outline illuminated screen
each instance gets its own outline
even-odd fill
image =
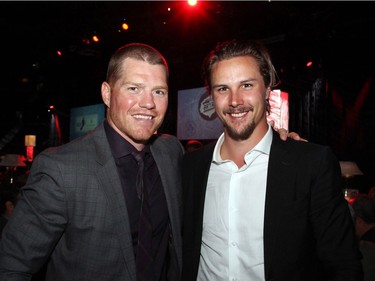
[[[178,91],[178,102],[177,133],[177,137],[181,140],[198,139],[205,140],[217,139],[223,131],[222,125],[215,112],[211,98],[204,87],[196,88]]]
[[[70,141],[80,136],[93,129],[102,122],[105,116],[105,108],[104,104],[96,104],[98,105],[93,105],[81,107],[72,108],[70,116]]]

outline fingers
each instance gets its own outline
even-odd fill
[[[287,140],[288,137],[293,139],[297,141],[300,141],[309,142],[305,139],[300,137],[298,133],[294,132],[287,133],[289,132],[287,130],[283,128],[277,129],[274,126],[274,122],[272,119],[269,123],[279,134],[280,135],[280,139],[285,140],[283,141]]]
[[[287,134],[287,136],[295,140],[300,141],[309,142],[305,139],[300,137],[298,133],[294,132],[291,132]]]
[[[285,141],[288,137],[288,133],[286,129],[280,128],[282,129],[279,129],[277,130],[279,134],[281,139]]]

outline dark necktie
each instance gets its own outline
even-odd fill
[[[138,165],[138,171],[137,176],[136,185],[138,196],[141,201],[141,205],[139,221],[138,232],[138,243],[137,250],[136,259],[137,281],[153,281],[153,267],[152,244],[152,229],[150,209],[149,207],[147,190],[144,186],[144,160],[143,162],[144,153],[140,152],[133,152],[132,154],[137,161]]]

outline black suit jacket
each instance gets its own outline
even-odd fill
[[[331,150],[327,147],[311,143],[299,142],[289,139],[285,142],[280,140],[279,134],[274,133],[269,160],[266,193],[264,228],[264,255],[265,277],[267,281],[280,281],[335,280],[339,281],[348,280],[362,280],[362,271],[360,263],[360,256],[355,239],[354,227],[347,204],[341,190],[341,178],[340,167],[337,160]],[[200,256],[203,214],[206,186],[215,143],[212,143],[197,151],[185,155],[183,164],[184,218],[183,241],[183,280],[188,281],[196,280]]]

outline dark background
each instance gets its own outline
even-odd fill
[[[57,144],[69,141],[69,116],[71,108],[101,103],[100,86],[105,77],[106,66],[110,56],[118,47],[130,42],[141,42],[151,44],[163,53],[170,65],[170,107],[161,132],[176,134],[177,117],[177,90],[204,86],[200,77],[200,66],[204,57],[217,42],[237,37],[263,40],[270,50],[281,82],[280,88],[289,93],[290,115],[290,130],[295,131],[310,141],[330,145],[340,160],[356,161],[366,176],[360,178],[360,184],[366,188],[375,184],[375,155],[374,65],[375,59],[373,42],[375,33],[375,18],[371,2],[345,1],[289,1],[201,1],[194,7],[188,7],[185,1],[118,1],[112,2],[88,1],[48,2],[0,2],[1,49],[0,102],[0,155],[8,153],[24,154],[24,134],[37,134],[37,152],[51,145],[49,128],[50,116],[47,108],[53,103],[61,125],[62,137]],[[129,30],[118,32],[124,19],[130,26]],[[99,43],[87,42],[95,33],[100,39]],[[314,64],[307,69],[306,63],[311,60]],[[57,50],[62,51],[62,56],[57,55]]]

